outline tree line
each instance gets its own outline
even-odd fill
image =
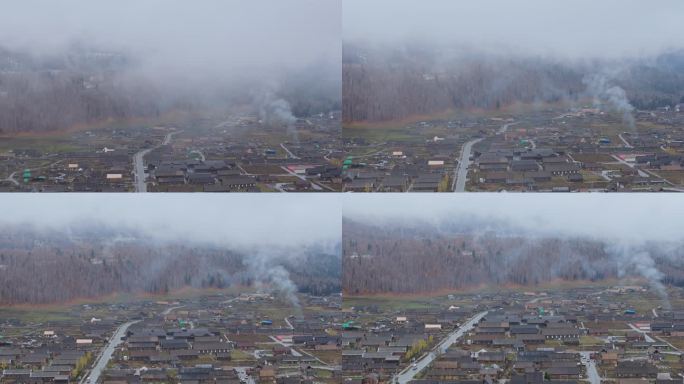
[[[382,48],[346,43],[343,47],[343,71],[342,76],[343,122],[373,122],[399,119],[416,115],[428,115],[445,111],[474,109],[495,110],[517,103],[564,102],[573,103],[591,101],[593,95],[588,92],[585,77],[598,74],[607,76],[610,84],[624,88],[631,103],[636,109],[650,109],[684,102],[684,51],[666,54],[650,61],[571,62],[547,58],[516,56],[499,56],[465,52],[455,53],[427,46],[418,49],[414,47]]]
[[[419,229],[390,224],[379,225],[367,224],[345,219],[343,223],[343,291],[352,294],[396,293],[401,294],[431,292],[481,287],[485,285],[496,286],[516,285],[521,286],[533,286],[558,280],[569,281],[599,281],[611,278],[634,277],[649,278],[654,270],[641,269],[650,260],[662,274],[661,283],[684,286],[684,268],[682,255],[671,250],[648,244],[636,249],[616,247],[602,240],[580,237],[509,235],[502,235],[492,232],[452,231],[444,227]]]
[[[154,242],[140,238],[136,239],[117,240],[117,233],[90,231],[77,238],[72,238],[59,233],[48,233],[26,229],[4,228],[0,236],[0,305],[19,304],[58,303],[81,298],[90,298],[116,293],[145,293],[164,294],[183,287],[208,288],[226,288],[232,286],[245,286],[266,285],[270,283],[268,273],[250,268],[248,259],[254,256],[249,252],[239,252],[221,247],[197,244],[190,242]],[[298,290],[316,295],[322,295],[340,291],[340,276],[341,272],[339,255],[304,249],[299,257],[281,256],[270,258],[263,263],[266,269],[281,266],[287,270],[290,278]]]

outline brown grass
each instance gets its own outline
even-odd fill
[[[416,114],[396,119],[381,121],[370,121],[366,120],[349,122],[343,124],[343,129],[389,129],[402,127],[424,121],[447,119],[454,117],[456,111],[452,109],[449,109],[444,111],[423,115]]]
[[[434,291],[407,293],[399,293],[385,292],[381,293],[363,292],[356,294],[351,294],[345,290],[343,293],[346,298],[353,298],[404,299],[408,300],[426,298],[431,298],[453,294],[468,294],[486,292],[495,292],[504,290],[521,292],[528,291],[551,291],[561,289],[569,289],[593,286],[598,287],[603,287],[625,282],[614,279],[608,279],[598,282],[583,280],[569,281],[557,278],[538,285],[530,286],[526,286],[512,283],[496,286],[485,284],[474,286],[470,286],[457,289],[451,288],[446,288]]]
[[[450,108],[445,110],[427,114],[415,114],[400,118],[378,121],[361,120],[348,122],[343,122],[343,129],[390,129],[403,127],[423,121],[444,120],[455,118],[458,115],[465,115],[473,117],[501,117],[527,113],[538,111],[541,109],[564,109],[572,106],[591,105],[591,100],[581,100],[575,103],[570,103],[562,101],[551,103],[546,102],[542,103],[529,103],[515,102],[502,106],[498,109],[473,108],[459,109]]]
[[[151,293],[147,292],[125,293],[117,292],[105,295],[95,296],[85,296],[57,303],[33,304],[3,304],[2,308],[22,310],[59,310],[67,307],[88,304],[96,304],[118,302],[128,302],[142,300],[165,300],[172,299],[191,298],[199,296],[234,293],[240,293],[251,289],[250,287],[240,286],[235,286],[223,289],[215,288],[206,288],[184,287],[165,293]]]
[[[68,127],[42,132],[20,132],[0,134],[0,139],[5,138],[57,138],[75,133],[86,131],[103,129],[115,125],[148,125],[161,124],[164,122],[177,121],[187,114],[180,111],[170,111],[163,114],[159,117],[135,117],[124,119],[107,118],[96,122],[80,123]]]

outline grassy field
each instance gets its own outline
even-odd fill
[[[256,187],[258,188],[260,192],[277,192],[277,190],[265,184],[259,183],[257,183]]]
[[[319,378],[326,379],[330,379],[334,376],[333,375],[332,371],[326,370],[318,369],[314,372],[316,372],[316,377]]]
[[[389,141],[408,142],[422,142],[424,138],[411,132],[411,129],[406,127],[396,128],[359,128],[344,128],[342,132],[342,137],[345,139],[362,138],[370,142],[385,142]]]
[[[34,149],[44,152],[55,153],[75,151],[88,148],[88,145],[80,144],[76,142],[68,135],[61,135],[57,136],[23,137],[6,137],[0,138],[0,153],[7,152],[18,149]]]
[[[580,173],[582,175],[583,179],[583,183],[593,183],[597,182],[599,183],[606,184],[607,182],[604,178],[597,174],[593,172],[589,171],[582,170]]]
[[[573,160],[589,163],[615,162],[614,158],[607,154],[595,154],[587,153],[589,154],[580,153],[572,154]]]
[[[663,338],[674,346],[679,349],[684,349],[684,338],[678,337],[666,337],[668,338]]]
[[[257,175],[270,174],[280,174],[287,173],[280,166],[274,165],[245,165],[241,167],[248,173]]]
[[[485,294],[493,294],[501,292],[513,293],[534,292],[544,292],[550,295],[570,289],[583,288],[604,289],[617,284],[638,284],[640,280],[631,280],[619,281],[610,279],[599,282],[581,281],[570,281],[556,280],[532,287],[511,285],[507,286],[494,286],[476,287],[460,290],[447,290],[439,292],[405,295],[367,295],[345,296],[343,304],[345,309],[355,306],[377,306],[382,309],[418,309],[437,304],[466,305],[473,303],[468,295]],[[454,294],[456,300],[448,300],[447,295]]]
[[[661,299],[657,296],[650,292],[648,293],[644,293],[637,295],[624,295],[624,302],[632,309],[636,310],[637,314],[645,314],[649,315],[653,308],[655,308],[664,304]],[[673,307],[677,308],[678,303],[672,303]],[[672,292],[669,297],[675,297]]]
[[[246,361],[250,362],[255,360],[254,356],[251,355],[243,351],[236,349],[235,349],[230,352],[231,361],[234,362],[242,361]]]
[[[331,351],[323,350],[317,350],[307,349],[306,352],[312,355],[329,364],[336,365],[341,363],[341,354],[339,350],[329,350]]]
[[[62,307],[57,307],[39,308],[34,307],[30,308],[26,307],[16,308],[0,308],[0,318],[11,319],[16,319],[28,323],[38,323],[57,322],[73,320],[74,317],[72,313],[73,308],[70,306],[64,306]]]
[[[601,346],[603,345],[603,341],[601,339],[591,336],[584,335],[580,337],[580,345],[585,346]]]
[[[246,292],[253,292],[253,289],[236,286],[224,289],[212,289],[186,288],[174,291],[167,294],[149,294],[145,293],[137,294],[118,293],[95,298],[84,298],[65,303],[54,304],[22,305],[0,307],[0,318],[5,317],[31,316],[40,317],[62,317],[67,313],[78,308],[83,305],[124,304],[138,302],[142,300],[159,301],[174,301],[182,299],[196,299],[212,295],[231,297]]]
[[[385,296],[371,297],[355,297],[345,298],[343,302],[345,308],[365,306],[377,306],[382,309],[419,309],[428,307],[437,301],[435,297],[427,295],[421,297],[413,296],[407,297],[400,296],[392,297]]]
[[[684,185],[684,171],[674,171],[666,170],[656,170],[658,171],[654,171],[654,173],[667,180],[675,184],[682,185]]]
[[[343,130],[348,129],[390,129],[403,127],[425,121],[441,120],[458,119],[459,117],[457,112],[453,110],[447,110],[441,112],[433,113],[426,115],[415,115],[397,119],[373,122],[365,121],[359,121],[343,124]]]
[[[89,131],[93,132],[130,129],[132,128],[139,129],[150,128],[165,121],[164,119],[144,119],[131,119],[124,121],[114,121],[110,120],[97,123],[76,126],[68,129],[46,133],[27,134],[23,134],[8,136],[0,136],[0,153],[15,149],[35,149],[50,153],[67,152],[88,149],[95,145],[99,146],[102,143],[79,143],[74,139],[74,135],[81,132]]]

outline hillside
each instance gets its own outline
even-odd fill
[[[627,108],[648,109],[684,102],[684,50],[641,59],[570,61],[545,57],[509,56],[425,45],[419,47],[383,48],[348,43],[343,45],[343,119],[345,123],[395,120],[414,115],[427,115],[449,110],[481,109],[494,111],[515,103],[566,102],[570,105],[597,101],[615,109]]]
[[[651,245],[628,246],[591,238],[532,235],[501,227],[491,230],[480,230],[477,223],[464,225],[418,226],[393,224],[373,225],[346,219],[343,223],[343,290],[349,294],[408,293],[436,292],[489,285],[498,286],[514,285],[531,286],[558,280],[573,281],[596,281],[609,278],[638,277],[649,279],[656,289],[661,289],[663,284],[684,285],[684,268],[681,250],[671,247]]]
[[[0,46],[0,136],[10,136],[20,133],[47,133],[112,120],[126,120],[134,118],[156,118],[169,111],[205,114],[235,106],[246,106],[258,111],[268,106],[261,104],[281,98],[287,101],[294,117],[304,117],[341,109],[339,66],[321,65],[287,70],[263,79],[248,78],[234,79],[239,76],[227,69],[219,78],[192,82],[177,75],[155,72],[143,66],[135,55],[79,46],[61,52],[38,54],[6,49]]]
[[[100,227],[70,231],[66,237],[63,232],[36,230],[29,228],[4,227],[0,234],[0,304],[55,303],[86,297],[95,297],[116,293],[164,293],[184,287],[209,288],[225,288],[231,286],[259,286],[278,294],[289,295],[297,291],[320,295],[340,290],[340,256],[315,247],[302,249],[295,255],[286,250],[275,249],[271,250],[239,251],[217,246],[197,244],[190,239],[167,242],[159,242],[139,237],[132,232]]]

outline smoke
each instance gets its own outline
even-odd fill
[[[257,252],[244,260],[244,262],[247,266],[249,275],[254,279],[254,285],[260,290],[264,290],[279,296],[292,305],[295,310],[297,315],[301,315],[301,305],[297,295],[298,289],[296,285],[292,280],[289,273],[279,262],[278,258],[290,258],[286,251],[281,251],[277,255],[275,250]]]
[[[654,259],[649,250],[622,243],[612,244],[607,246],[607,251],[615,256],[618,267],[618,277],[630,276],[636,274],[644,278],[648,281],[650,287],[662,300],[664,309],[668,310],[672,309],[666,286],[663,283],[664,274],[658,268]]]
[[[154,119],[170,115],[175,119],[201,114],[222,119],[232,109],[241,109],[250,103],[250,91],[277,82],[283,83],[282,93],[295,93],[299,89],[319,89],[327,97],[317,97],[311,93],[298,94],[299,99],[287,98],[296,108],[300,102],[315,105],[306,114],[327,112],[340,102],[336,88],[320,87],[330,78],[339,77],[341,48],[340,41],[341,27],[340,6],[337,0],[304,0],[276,2],[265,0],[206,0],[200,5],[180,0],[124,0],[108,3],[83,0],[68,0],[58,3],[46,0],[7,0],[0,15],[0,95],[12,95],[12,104],[0,103],[0,122],[3,132],[50,131],[93,122],[139,117]],[[289,110],[287,103],[279,102],[275,109]],[[155,15],[155,23],[149,23],[149,15]],[[315,65],[318,71],[307,71]],[[120,28],[123,19],[127,27]],[[12,118],[20,113],[23,118]]]
[[[473,260],[468,275],[464,279],[486,282],[508,282],[528,284],[550,281],[554,278],[597,281],[609,278],[644,278],[652,292],[658,296],[667,310],[671,308],[668,293],[668,285],[682,286],[684,281],[684,258],[682,254],[683,237],[680,230],[684,213],[676,196],[649,197],[632,195],[610,196],[589,195],[581,196],[559,196],[550,194],[496,196],[483,194],[474,196],[434,196],[429,199],[419,196],[402,196],[377,198],[373,196],[345,196],[344,205],[345,228],[360,225],[363,231],[345,230],[360,237],[358,241],[380,242],[388,236],[387,247],[406,237],[406,244],[398,247],[410,253],[420,248],[419,238],[435,244],[430,250],[438,254],[456,239],[467,239],[469,249],[480,255],[487,255],[487,262]],[[441,261],[440,257],[422,256],[422,262]],[[344,240],[344,245],[357,238],[349,237]]]
[[[295,125],[297,118],[293,115],[290,104],[289,102],[281,98],[277,98],[273,92],[268,91],[263,93],[261,97],[258,101],[259,109],[259,116],[262,122],[268,126],[275,127],[285,126],[289,135],[296,144],[299,144],[299,139],[297,130]]]
[[[27,262],[12,264],[17,277],[41,273],[40,283],[27,282],[20,278],[0,282],[0,294],[4,287],[18,287],[16,295],[2,298],[19,302],[29,297],[39,297],[46,301],[68,299],[76,295],[96,295],[117,292],[164,292],[185,286],[222,288],[232,284],[250,284],[271,290],[298,309],[297,291],[312,292],[321,287],[339,288],[339,282],[329,266],[340,262],[340,208],[338,197],[321,195],[284,198],[274,195],[247,194],[238,196],[201,196],[183,195],[165,196],[95,195],[80,196],[77,205],[71,195],[46,195],[36,199],[18,195],[6,196],[0,204],[4,214],[0,217],[0,252],[11,258]],[[92,265],[80,257],[81,252],[90,261],[92,249],[94,260],[107,259],[105,265]],[[71,279],[78,280],[78,284],[63,284]],[[25,251],[33,251],[32,255],[23,258]],[[79,267],[86,275],[77,277]],[[58,264],[58,268],[49,269],[52,262]]]
[[[345,262],[353,272],[345,278],[344,286],[353,291],[356,283],[362,285],[361,289],[371,292],[388,292],[403,293],[425,290],[457,289],[485,284],[499,285],[516,284],[531,286],[552,282],[557,279],[567,281],[601,281],[605,279],[639,278],[645,281],[650,289],[660,300],[665,310],[671,310],[667,284],[681,284],[684,267],[679,253],[658,244],[637,242],[633,243],[612,239],[589,236],[571,236],[561,233],[553,234],[512,226],[501,232],[484,232],[490,226],[485,218],[459,217],[436,227],[423,223],[417,231],[412,226],[399,223],[388,223],[378,226],[369,226],[356,222],[345,223],[345,244],[349,244],[348,256],[358,251],[368,249],[372,257],[367,260],[353,261],[346,257]],[[377,283],[363,271],[386,269],[387,275],[379,278]],[[430,281],[417,281],[414,276],[430,276]],[[394,264],[403,266],[399,269],[386,266]],[[400,286],[388,281],[403,281]]]
[[[620,113],[624,122],[632,132],[635,128],[635,122],[633,114],[634,108],[629,101],[623,88],[611,84],[606,75],[598,74],[586,75],[582,80],[586,87],[586,91],[593,99],[595,108],[608,108],[616,111]]]
[[[114,249],[121,244],[125,244],[132,243],[139,240],[132,236],[128,235],[117,234],[113,237],[101,241],[102,246],[101,253],[101,257],[105,260],[110,260],[114,258]],[[72,234],[71,230],[69,230],[68,234]]]

